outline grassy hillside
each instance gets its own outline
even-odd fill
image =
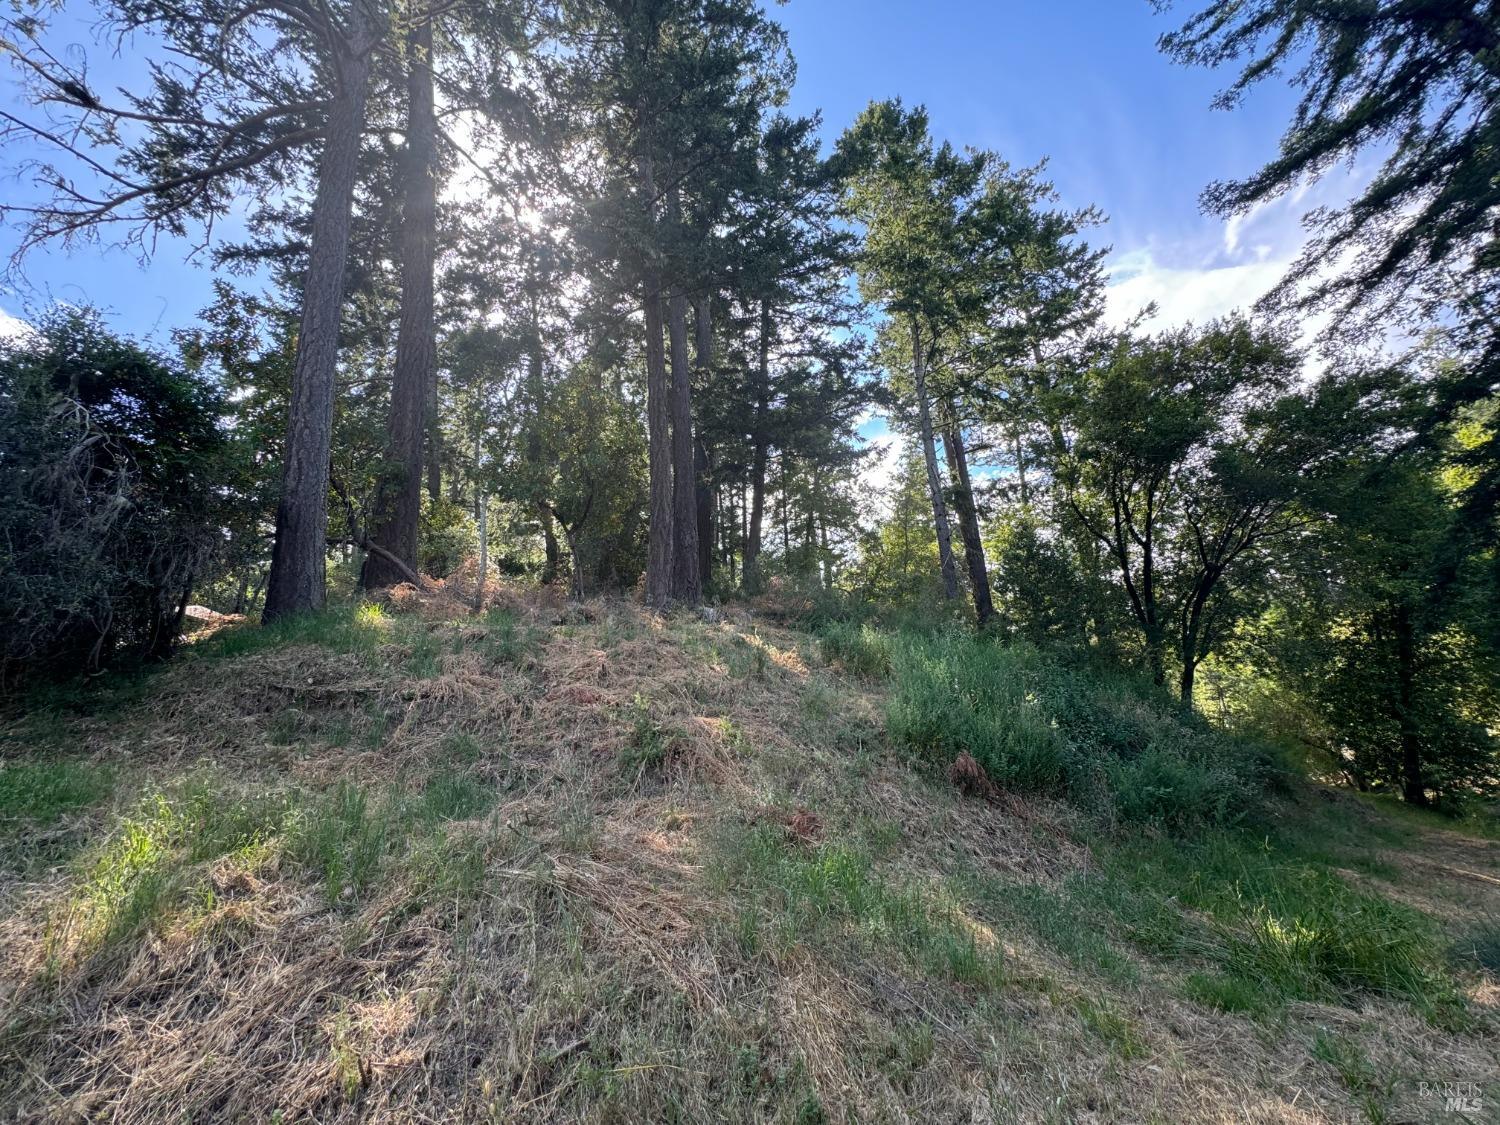
[[[518,596],[478,619],[436,599],[343,610],[281,628],[221,631],[151,678],[10,719],[0,741],[0,1101],[22,1119],[414,1121],[1461,1121],[1420,1083],[1474,1083],[1483,1108],[1500,1107],[1500,850],[1489,840],[1292,780],[1267,750],[1223,737],[1138,686],[966,638],[894,636],[839,625],[813,636],[745,615],[654,618],[621,601],[562,608]]]

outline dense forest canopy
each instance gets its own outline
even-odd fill
[[[318,611],[333,594],[445,582],[481,606],[498,575],[558,586],[577,598],[627,591],[657,610],[780,596],[811,616],[945,627],[1140,674],[1185,709],[1294,747],[1319,774],[1453,808],[1496,789],[1500,716],[1500,30],[1489,0],[1258,0],[1185,9],[1160,48],[1177,61],[1226,69],[1228,111],[1265,83],[1291,83],[1299,96],[1280,147],[1250,176],[1205,187],[1206,209],[1241,216],[1360,156],[1379,168],[1348,204],[1312,212],[1305,253],[1258,306],[1200,324],[1164,328],[1107,317],[1102,214],[1001,153],[941,140],[922,106],[874,99],[831,146],[819,143],[820,120],[787,111],[796,65],[774,10],[750,0],[281,0],[271,3],[94,0],[105,42],[142,55],[147,77],[135,90],[96,88],[85,55],[52,47],[52,6],[12,5],[0,34],[28,112],[6,114],[0,136],[45,158],[11,170],[30,186],[0,208],[20,239],[15,271],[55,245],[124,244],[145,255],[184,237],[214,264],[215,300],[164,349],[132,344],[87,309],[58,306],[0,344],[1,675],[8,690],[169,654],[191,605],[278,622]],[[887,495],[873,495],[863,424],[884,416],[904,452]]]

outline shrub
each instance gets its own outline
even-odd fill
[[[889,636],[868,626],[844,622],[833,624],[824,629],[820,637],[820,649],[825,660],[839,663],[848,671],[856,675],[873,678],[887,676],[891,669],[892,656]]]
[[[477,552],[477,526],[473,517],[463,506],[448,500],[424,497],[421,518],[419,569],[424,573],[436,578],[446,578],[456,570],[464,559],[474,557]]]
[[[971,754],[995,783],[1007,788],[1065,796],[1090,809],[1103,820],[1181,828],[1203,823],[1226,824],[1242,817],[1277,772],[1273,757],[1255,744],[1222,735],[1147,684],[1054,660],[1028,645],[1003,645],[978,637],[950,631],[927,638],[905,636],[891,645],[896,687],[887,715],[891,737],[945,767],[963,753]]]
[[[116,655],[159,655],[169,648],[178,633],[179,612],[193,583],[223,543],[216,514],[228,443],[217,422],[223,404],[212,387],[165,359],[111,334],[91,312],[58,309],[27,334],[0,343],[0,677],[13,683],[25,672],[73,673],[98,669]]]

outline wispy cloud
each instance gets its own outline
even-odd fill
[[[1121,255],[1111,264],[1107,316],[1110,322],[1118,327],[1154,303],[1157,313],[1147,323],[1147,327],[1156,328],[1204,322],[1236,310],[1247,309],[1279,281],[1295,256],[1267,257],[1259,261],[1233,265],[1173,266],[1163,264],[1151,249],[1142,249]]]
[[[27,322],[6,312],[3,308],[0,308],[0,340],[14,339],[31,333],[31,327]]]
[[[1362,186],[1366,176],[1358,170],[1338,171],[1225,221],[1219,231],[1195,245],[1180,245],[1164,248],[1152,244],[1126,249],[1113,255],[1109,263],[1108,318],[1112,324],[1122,325],[1154,302],[1158,312],[1146,325],[1148,329],[1203,322],[1232,312],[1248,310],[1283,278],[1308,241],[1303,217],[1315,207],[1341,204]]]

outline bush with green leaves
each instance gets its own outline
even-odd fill
[[[455,571],[464,559],[474,557],[477,552],[477,524],[471,513],[461,505],[442,498],[424,497],[421,516],[419,569],[424,573],[436,578],[446,578]]]
[[[1234,822],[1249,813],[1281,772],[1272,752],[1256,743],[1219,733],[1150,683],[1054,659],[1028,644],[1006,645],[955,630],[928,637],[900,636],[892,647],[895,688],[888,710],[888,728],[894,740],[945,766],[963,752],[972,756],[996,784],[1008,789],[1065,796],[1109,823],[1147,824],[1173,829]]]
[[[48,314],[32,330],[0,343],[0,681],[12,686],[33,674],[66,675],[99,669],[113,659],[163,654],[177,637],[181,605],[223,544],[217,513],[228,442],[218,423],[224,406],[215,388],[164,357],[111,333],[94,312],[60,308]]]
[[[870,626],[838,621],[824,629],[820,636],[820,650],[827,661],[840,663],[847,672],[869,678],[880,678],[890,673],[892,640],[889,635]]]

